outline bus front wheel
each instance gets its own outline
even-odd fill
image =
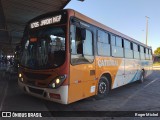
[[[106,77],[102,76],[99,81],[98,86],[98,92],[96,96],[94,97],[97,99],[102,99],[107,96],[107,95],[109,92],[109,81]]]

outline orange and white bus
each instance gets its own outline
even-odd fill
[[[38,97],[64,104],[68,104],[91,96],[95,96],[98,98],[102,98],[106,96],[110,90],[127,84],[132,82],[137,81],[143,82],[144,78],[151,74],[152,68],[152,49],[144,44],[137,41],[119,32],[108,27],[85,16],[80,13],[70,9],[54,12],[48,13],[37,17],[28,22],[24,32],[24,35],[21,42],[22,49],[21,49],[19,73],[19,78],[18,82],[20,87],[27,93],[32,95]]]

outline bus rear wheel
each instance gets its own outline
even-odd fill
[[[139,81],[139,83],[143,83],[144,81],[144,70],[142,70],[141,73]]]
[[[108,78],[107,78],[103,76],[102,76],[99,81],[98,86],[98,92],[96,96],[94,97],[97,99],[102,99],[106,97],[109,92],[109,87],[110,89],[109,85],[109,81]]]

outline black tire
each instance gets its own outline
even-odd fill
[[[141,73],[140,77],[138,81],[139,83],[143,83],[144,81],[144,70],[142,70]]]
[[[96,96],[94,97],[97,99],[102,99],[106,97],[109,92],[110,88],[109,83],[109,81],[106,77],[102,76],[99,81],[98,86],[98,92]]]

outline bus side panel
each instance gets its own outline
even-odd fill
[[[125,62],[124,58],[117,58],[115,59],[121,60],[121,64],[119,64],[119,65],[116,76],[115,77],[114,82],[112,88],[112,89],[115,88],[119,87],[125,84]]]
[[[139,61],[134,59],[125,59],[125,84],[127,84],[135,81],[139,79],[141,71],[140,68]]]
[[[68,102],[70,103],[87,97],[95,95],[96,91],[96,86],[97,82],[95,78],[95,62],[91,63],[93,64],[87,64],[73,65],[75,66],[70,65],[70,81],[69,85]]]
[[[118,86],[116,85],[120,86],[123,82],[124,66],[123,58],[106,57],[105,57],[96,57],[96,62],[97,60],[96,67],[96,78],[100,79],[100,78],[103,74],[108,73],[110,74],[112,79],[112,83],[111,88],[114,88]],[[118,79],[115,79],[116,78]]]
[[[147,75],[147,76],[151,74],[152,74],[153,70],[153,66],[151,65],[153,65],[153,61],[151,60],[149,60],[149,71]]]
[[[68,92],[69,96],[68,99],[68,103],[71,103],[85,98],[95,95],[96,87],[96,81],[92,82],[94,81],[87,81],[87,82],[75,84],[71,84],[69,87],[69,94]]]
[[[153,70],[152,65],[153,64],[152,60],[147,60],[147,70],[145,71],[147,71],[145,75],[145,77],[149,76],[152,72],[152,68]]]
[[[140,79],[140,76],[142,72],[142,69],[144,69],[145,73],[145,77],[146,77],[152,73],[152,62],[149,60],[141,60],[129,59],[125,59],[125,78],[126,84],[136,81]]]
[[[149,76],[152,72],[152,68],[153,70],[152,66],[153,62],[152,60],[142,60],[140,61],[141,69],[144,69],[145,71],[145,77]]]

